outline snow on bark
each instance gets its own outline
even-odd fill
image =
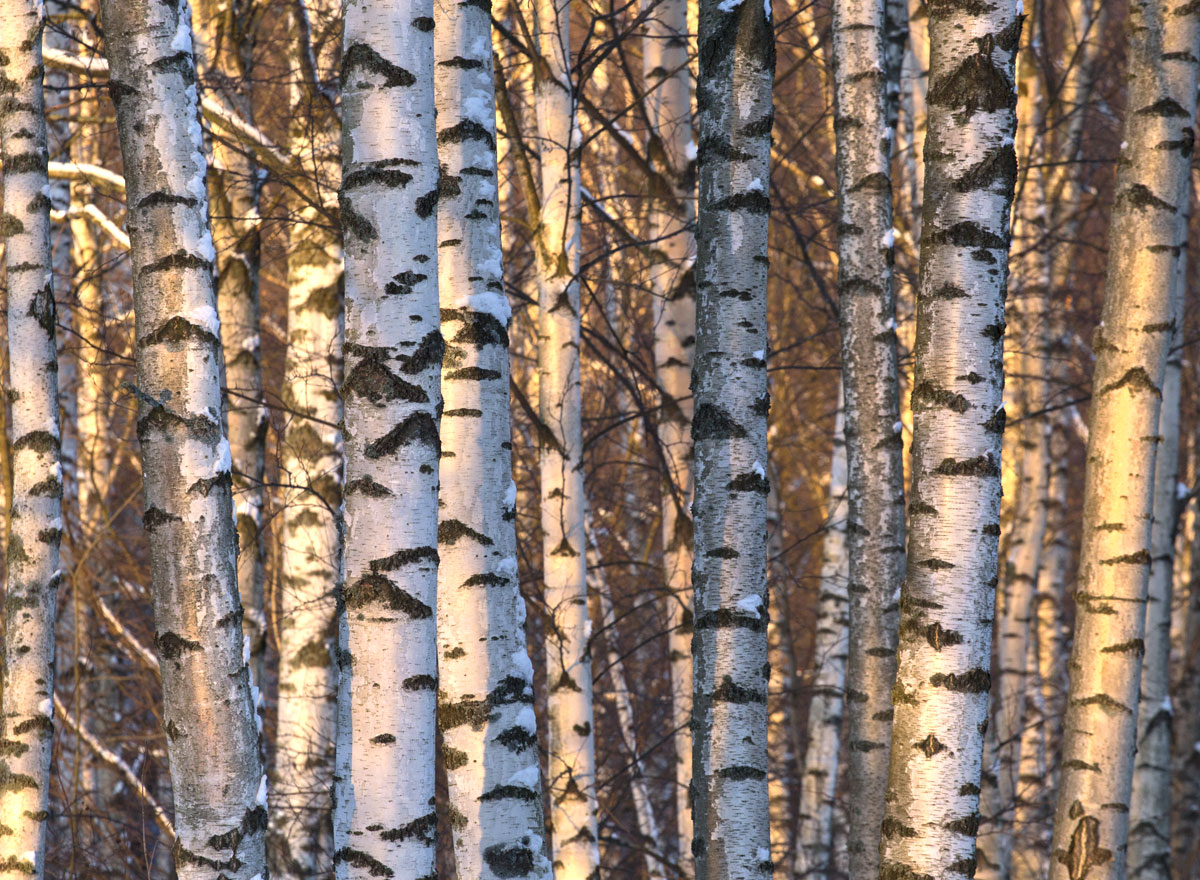
[[[225,419],[232,457],[236,523],[238,532],[238,584],[247,611],[242,625],[251,642],[252,668],[255,683],[261,683],[266,642],[264,606],[264,543],[262,538],[265,492],[263,482],[268,417],[263,394],[259,324],[259,280],[260,242],[258,214],[260,183],[257,166],[247,154],[218,137],[209,139],[213,166],[208,178],[210,218],[217,257],[215,267],[218,310],[225,367]],[[245,119],[253,118],[249,93],[249,72],[242,62],[242,49],[255,35],[247,31],[252,17],[243,11],[229,11],[227,0],[200,0],[197,60],[211,99],[229,103]]]
[[[103,0],[101,9],[127,185],[136,324],[138,435],[141,442],[146,505],[144,523],[149,535],[157,648],[162,671],[164,708],[177,832],[175,862],[180,878],[252,878],[265,872],[264,834],[267,818],[251,679],[243,651],[242,612],[238,591],[231,452],[222,427],[222,355],[212,273],[215,253],[207,219],[206,168],[198,110],[189,5],[137,0]]]
[[[543,848],[544,825],[533,693],[533,667],[526,650],[524,601],[518,587],[515,532],[516,488],[512,480],[508,334],[510,310],[503,280],[497,176],[496,126],[489,14],[481,5],[434,4],[438,157],[442,168],[438,217],[438,262],[442,331],[446,344],[441,376],[443,406],[438,548],[438,644],[440,663],[438,702],[442,765],[446,773],[455,863],[459,876],[494,880],[551,877],[553,872]]]
[[[571,80],[569,0],[536,0],[533,10],[535,38],[545,64],[534,79],[535,104],[541,159],[541,226],[538,239],[539,416],[550,432],[542,438],[539,454],[545,602],[554,624],[547,627],[548,735],[552,849],[558,880],[586,880],[598,869],[592,682],[586,576],[585,499],[581,464],[582,444],[580,373],[580,239],[579,132]]]
[[[1062,751],[1062,776],[1055,819],[1050,878],[1056,880],[1125,878],[1142,662],[1145,651],[1147,591],[1153,552],[1151,528],[1159,424],[1168,351],[1176,323],[1169,300],[1183,246],[1181,219],[1186,207],[1200,40],[1200,7],[1177,0],[1158,0],[1130,8],[1127,107],[1112,219],[1105,301],[1093,348],[1096,354],[1088,444],[1074,642]]]
[[[697,338],[692,382],[695,404],[692,432],[695,451],[694,623],[692,845],[697,880],[723,880],[770,875],[767,763],[766,504],[769,488],[766,476],[767,357],[766,294],[774,42],[769,7],[755,3],[701,0],[699,24],[700,66],[697,83],[699,202],[697,243]]]
[[[693,408],[689,384],[695,343],[694,223],[695,153],[691,122],[691,77],[688,65],[687,0],[662,0],[652,6],[643,40],[643,74],[649,90],[645,99],[646,113],[661,151],[654,163],[671,183],[671,192],[655,192],[649,215],[649,235],[657,250],[649,275],[654,325],[654,363],[663,401],[656,428],[667,468],[662,497],[663,562],[668,600],[668,640],[675,753],[675,796],[677,819],[674,840],[682,872],[691,873],[690,841],[693,835],[688,795],[691,779],[691,652],[692,484],[690,428]]]
[[[894,131],[894,105],[898,87],[899,66],[885,8],[897,5],[891,0],[839,0],[834,5],[833,39],[838,191],[839,293],[848,472],[849,644],[845,707],[848,727],[847,792],[859,815],[848,829],[849,866],[853,876],[875,876],[879,863],[878,829],[883,818],[892,718],[890,702],[896,671],[898,589],[904,578],[905,512],[893,275],[894,243],[890,165]]]
[[[334,807],[335,876],[340,880],[385,876],[413,880],[433,873],[436,817],[433,809],[437,688],[436,592],[439,536],[437,497],[439,452],[440,374],[443,352],[438,299],[437,216],[439,181],[434,102],[433,0],[359,0],[344,4],[341,220],[345,252],[345,379],[341,387],[345,410],[346,487],[344,572],[339,722],[349,724],[347,737],[339,731]]]
[[[44,877],[53,731],[54,629],[57,588],[61,579],[59,548],[63,532],[63,472],[60,460],[57,365],[47,166],[47,137],[42,76],[41,45],[45,14],[40,1],[5,3],[0,9],[0,152],[3,165],[3,198],[0,217],[7,281],[7,338],[11,409],[12,469],[4,612],[3,678],[0,723],[0,878]]]
[[[307,173],[290,206],[297,221],[290,226],[287,252],[288,334],[282,395],[287,414],[280,451],[284,509],[278,521],[281,537],[278,607],[279,690],[270,841],[273,873],[291,878],[328,876],[332,865],[332,793],[337,726],[336,707],[331,698],[337,691],[336,597],[341,565],[340,528],[342,497],[342,402],[337,390],[342,380],[342,253],[340,237],[319,207],[322,192],[336,191],[341,175],[337,122],[328,105],[303,75],[302,53],[308,52],[304,15],[308,4],[294,4],[288,21],[293,75],[287,95],[294,112],[288,133],[290,154],[304,157]],[[330,77],[338,52],[331,40],[316,63],[317,76]],[[334,0],[320,0],[320,11],[332,14]]]
[[[1002,350],[1010,209],[1017,168],[1014,148],[1016,95],[1014,62],[1022,23],[1013,0],[991,4],[934,3],[929,10],[930,59],[928,142],[939,149],[927,150],[913,396],[914,428],[907,578],[900,600],[899,665],[893,697],[895,717],[879,876],[885,880],[974,874],[982,745],[991,683],[989,671],[1000,508],[1000,440],[1004,424]]]
[[[849,629],[849,559],[846,549],[848,518],[847,482],[848,478],[843,409],[839,407],[835,427],[827,510],[814,655],[817,666],[808,718],[808,734],[801,781],[796,875],[822,880],[835,870],[833,859],[833,814],[840,762],[841,724],[844,708]]]

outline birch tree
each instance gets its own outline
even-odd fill
[[[1163,395],[1158,424],[1159,443],[1155,464],[1151,534],[1151,565],[1148,585],[1143,659],[1138,708],[1137,746],[1130,803],[1129,876],[1169,880],[1171,849],[1171,748],[1174,712],[1170,695],[1170,664],[1173,573],[1177,524],[1182,356],[1186,254],[1181,253],[1170,295],[1172,329],[1162,389]],[[1188,185],[1179,217],[1179,240],[1186,249],[1189,190]]]
[[[442,456],[440,474],[438,604],[440,672],[438,693],[443,765],[447,777],[455,861],[459,876],[496,880],[519,877],[550,878],[553,872],[542,848],[544,830],[533,691],[533,667],[525,645],[525,604],[518,587],[516,547],[516,486],[512,479],[509,400],[508,327],[511,313],[503,282],[496,158],[496,128],[489,14],[481,5],[435,5],[435,91],[442,176],[438,214],[439,282],[443,336],[448,343],[442,365]]]
[[[847,469],[843,408],[839,406],[836,420],[829,486],[827,515],[814,653],[817,668],[808,716],[808,734],[801,782],[796,875],[822,880],[833,870],[833,815],[840,762],[840,741],[844,707],[849,626],[847,535]]]
[[[848,795],[859,814],[848,828],[850,871],[853,876],[874,876],[879,870],[878,828],[883,818],[892,717],[890,698],[896,670],[897,589],[903,580],[905,533],[904,483],[897,369],[895,308],[892,271],[894,241],[890,163],[895,128],[891,105],[900,88],[887,75],[899,76],[899,57],[890,43],[885,5],[875,0],[839,0],[834,5],[835,130],[837,139],[839,292],[848,471],[847,553],[849,557],[850,639],[846,685]]]
[[[437,521],[440,393],[439,372],[443,351],[437,292],[437,204],[439,181],[434,102],[433,0],[359,0],[344,4],[341,217],[346,259],[346,377],[342,387],[345,410],[346,492],[344,618],[339,701],[349,735],[339,734],[334,809],[335,877],[344,878],[391,876],[413,880],[433,873],[436,816],[433,810],[437,676],[435,609],[439,542],[450,543]]]
[[[657,167],[672,184],[670,192],[654,191],[648,232],[655,251],[649,279],[653,302],[655,371],[664,398],[657,424],[658,438],[666,460],[662,506],[663,562],[668,600],[669,651],[676,769],[675,788],[678,858],[682,872],[691,873],[690,842],[693,836],[688,796],[691,780],[691,733],[688,725],[691,709],[691,609],[692,525],[690,507],[692,488],[690,425],[693,409],[689,386],[695,341],[694,234],[695,144],[692,137],[687,11],[686,0],[658,0],[649,10],[643,42],[643,73],[649,91],[644,102],[652,130],[651,145]]]
[[[340,48],[334,39],[314,48],[310,13],[327,20],[337,9],[333,0],[292,4],[288,21],[291,76],[287,95],[293,111],[288,130],[289,153],[300,160],[304,173],[288,202],[295,221],[287,230],[287,298],[288,334],[282,393],[288,416],[280,450],[284,509],[278,525],[281,535],[277,641],[280,660],[272,807],[272,871],[287,877],[328,876],[332,863],[331,814],[337,716],[331,697],[337,692],[335,607],[341,562],[339,527],[342,501],[342,401],[338,391],[342,378],[342,250],[339,232],[330,226],[324,200],[336,190],[341,176],[337,118],[322,83],[335,71]]]
[[[697,880],[750,877],[772,872],[768,828],[766,688],[767,684],[766,503],[769,488],[766,476],[767,357],[766,296],[774,38],[769,4],[703,1],[700,8],[697,101],[700,134],[697,275],[697,340],[692,382],[695,404],[692,438],[695,445],[694,658],[693,705],[693,852]]]
[[[1165,366],[1174,326],[1169,296],[1181,251],[1179,219],[1186,207],[1200,40],[1200,10],[1191,4],[1166,0],[1130,7],[1127,106],[1109,241],[1108,271],[1102,319],[1093,347],[1096,354],[1084,495],[1083,532],[1076,597],[1076,619],[1050,875],[1055,880],[1083,876],[1102,879],[1124,877],[1142,659],[1144,653],[1154,479]]]
[[[3,165],[3,195],[0,220],[7,274],[9,375],[8,396],[11,402],[12,482],[9,495],[4,616],[3,679],[0,698],[0,878],[44,877],[53,733],[54,627],[62,532],[63,471],[61,466],[54,303],[47,169],[47,143],[41,50],[45,11],[40,2],[10,2],[0,6],[0,157]]]
[[[208,182],[211,224],[217,257],[215,268],[218,309],[225,368],[226,401],[225,418],[231,451],[238,536],[238,585],[247,610],[243,626],[251,643],[255,681],[262,681],[262,655],[265,645],[263,528],[265,495],[263,482],[266,448],[267,414],[263,392],[259,322],[259,269],[261,244],[258,217],[260,182],[257,165],[243,150],[220,137],[212,137],[211,144],[212,170]],[[246,62],[248,46],[255,37],[251,13],[221,0],[201,0],[198,61],[211,96],[247,120],[253,119]]]
[[[539,460],[545,601],[551,618],[547,647],[549,783],[551,810],[552,854],[559,880],[585,880],[597,870],[599,859],[596,822],[592,684],[586,578],[585,496],[581,467],[582,439],[579,351],[581,306],[579,292],[580,242],[579,133],[571,75],[570,0],[534,0],[533,13],[538,62],[535,69],[534,94],[541,164],[540,221],[537,244],[539,417],[549,432],[540,439]]]
[[[231,453],[221,425],[222,357],[212,275],[215,253],[207,222],[206,169],[198,110],[189,7],[138,0],[103,0],[101,8],[127,188],[136,324],[138,433],[141,443],[146,506],[143,521],[149,536],[157,649],[161,670],[177,837],[175,861],[180,878],[252,878],[265,872],[264,832],[267,821],[266,777],[262,774],[248,661],[243,649],[232,494]]]
[[[987,5],[933,4],[929,10],[930,67],[925,177],[913,400],[914,428],[907,578],[900,600],[900,642],[892,752],[882,832],[880,876],[891,878],[974,874],[981,757],[990,686],[991,623],[998,549],[1000,501],[1000,439],[1004,426],[1002,349],[1010,208],[1015,181],[1015,58],[1022,23],[1014,2]]]

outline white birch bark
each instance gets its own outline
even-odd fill
[[[837,139],[839,292],[848,469],[849,645],[845,706],[848,726],[847,795],[859,814],[848,828],[849,865],[852,876],[874,876],[879,870],[878,830],[883,818],[892,719],[891,694],[896,672],[898,590],[904,578],[905,512],[893,280],[894,239],[890,163],[894,135],[893,102],[898,96],[899,66],[886,12],[896,4],[877,0],[839,0],[834,5],[835,130]]]
[[[539,457],[545,602],[552,620],[547,629],[548,734],[552,853],[558,880],[586,880],[598,869],[591,659],[588,650],[590,631],[586,584],[585,500],[581,464],[582,442],[579,350],[581,306],[579,288],[580,246],[579,135],[571,73],[569,0],[536,0],[533,7],[536,44],[541,57],[535,73],[534,94],[541,164],[541,211],[538,235],[538,325],[539,415],[550,434],[541,438]]]
[[[1004,425],[1002,349],[1010,208],[1016,175],[1015,137],[1015,57],[1022,23],[1014,1],[986,5],[936,4],[930,9],[929,107],[913,398],[914,428],[907,579],[901,599],[899,669],[894,693],[895,719],[879,877],[888,879],[974,875],[981,757],[990,686],[991,629],[998,548],[1000,501],[1000,440]]]
[[[796,876],[824,880],[835,868],[833,858],[833,814],[840,762],[840,743],[844,705],[848,648],[849,560],[846,550],[848,521],[847,482],[848,478],[843,409],[839,407],[835,425],[821,574],[814,654],[816,668],[807,726],[808,733],[802,773],[798,823]]]
[[[1171,747],[1174,714],[1170,694],[1170,669],[1172,597],[1177,521],[1180,432],[1180,405],[1182,378],[1182,349],[1186,279],[1186,252],[1180,254],[1171,293],[1171,321],[1173,325],[1163,383],[1153,493],[1153,521],[1151,527],[1151,565],[1147,593],[1145,647],[1139,695],[1136,760],[1134,766],[1129,823],[1128,877],[1169,880],[1171,848]],[[1180,218],[1179,240],[1186,244],[1189,189]]]
[[[552,877],[552,868],[543,851],[544,828],[533,692],[533,667],[526,648],[524,602],[518,587],[515,526],[517,490],[512,479],[507,328],[511,314],[503,282],[498,193],[491,26],[487,10],[479,5],[434,4],[438,157],[442,168],[437,228],[441,324],[447,347],[442,363],[442,462],[440,472],[438,596],[439,718],[457,876],[493,880]]]
[[[668,600],[668,642],[675,753],[676,851],[681,872],[691,875],[692,818],[688,798],[691,775],[691,654],[692,482],[690,428],[693,406],[689,387],[695,340],[694,223],[695,153],[691,122],[691,83],[686,0],[658,0],[650,6],[643,43],[643,73],[649,90],[644,103],[652,130],[651,147],[655,152],[655,166],[674,184],[670,193],[655,193],[649,217],[649,233],[655,252],[649,276],[653,307],[655,372],[664,397],[657,423],[658,440],[666,459],[662,505],[663,562]]]
[[[691,435],[695,445],[693,705],[693,852],[697,880],[728,880],[769,875],[773,869],[769,844],[767,772],[767,685],[766,504],[769,487],[766,476],[767,356],[766,296],[774,37],[769,4],[704,1],[700,3],[697,96],[700,135],[697,273],[697,339],[692,384],[696,406]]]
[[[251,643],[252,669],[257,684],[262,681],[265,644],[263,523],[265,492],[263,482],[268,421],[263,392],[259,322],[259,282],[260,240],[258,216],[259,179],[257,165],[245,152],[219,137],[211,139],[212,168],[208,182],[211,224],[217,257],[215,275],[225,369],[226,401],[225,418],[233,465],[235,511],[238,534],[238,584],[247,611],[242,625]],[[228,104],[244,119],[253,120],[248,69],[244,66],[245,45],[253,40],[251,17],[244,9],[232,8],[228,0],[202,0],[199,7],[197,60],[212,99]]]
[[[133,0],[102,0],[101,9],[127,185],[136,324],[137,389],[146,507],[143,519],[149,535],[157,648],[160,662],[177,836],[174,859],[180,878],[252,878],[265,872],[266,778],[262,773],[248,659],[243,652],[242,607],[238,595],[230,449],[221,426],[222,357],[212,274],[215,254],[207,220],[206,167],[199,121],[189,5]]]
[[[1125,878],[1131,792],[1151,553],[1151,521],[1158,426],[1167,353],[1174,327],[1169,296],[1181,251],[1179,217],[1185,211],[1200,41],[1200,8],[1175,0],[1161,0],[1130,8],[1127,107],[1110,234],[1108,274],[1102,320],[1093,348],[1096,355],[1089,434],[1074,640],[1050,875],[1055,880]]]
[[[306,174],[289,202],[296,220],[288,229],[287,274],[288,333],[282,395],[287,414],[280,451],[283,512],[276,523],[281,537],[277,643],[280,657],[270,845],[273,873],[288,878],[328,876],[332,865],[332,793],[337,725],[336,707],[332,700],[338,685],[335,614],[341,562],[340,513],[342,502],[342,401],[338,391],[342,378],[342,253],[340,237],[320,207],[323,194],[337,190],[341,172],[336,118],[310,75],[319,81],[329,76],[338,51],[330,43],[320,57],[309,58],[309,9],[325,17],[334,14],[334,0],[291,4],[288,34],[292,75],[287,94],[293,111],[288,133],[289,151],[303,162]]]
[[[0,704],[0,878],[44,877],[51,780],[50,769],[53,733],[54,627],[62,533],[63,470],[60,461],[57,365],[47,167],[47,143],[41,52],[45,12],[41,2],[6,2],[0,9],[0,154],[3,164],[3,197],[0,227],[7,273],[8,315],[7,337],[12,441],[12,469],[4,611],[3,677]]]
[[[335,876],[341,880],[383,876],[414,880],[433,874],[436,816],[433,810],[437,679],[436,591],[439,532],[437,513],[440,393],[439,378],[443,349],[438,306],[437,205],[439,181],[434,102],[433,0],[350,0],[344,4],[341,216],[346,262],[346,377],[342,387],[345,410],[346,492],[344,613],[340,693],[348,737],[339,735],[334,807]]]

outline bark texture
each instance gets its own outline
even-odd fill
[[[541,438],[539,458],[545,601],[552,620],[547,628],[548,734],[552,845],[556,876],[562,880],[586,880],[598,869],[592,684],[586,575],[585,498],[581,466],[582,444],[580,372],[580,220],[579,135],[571,73],[569,0],[535,0],[534,27],[540,61],[535,72],[534,90],[541,165],[541,211],[538,235],[538,326],[539,416],[550,432]]]
[[[835,868],[832,849],[834,808],[840,761],[840,749],[845,693],[849,627],[848,596],[849,561],[846,548],[848,521],[847,482],[848,478],[843,409],[839,407],[835,429],[829,489],[814,656],[817,668],[808,715],[808,733],[801,782],[795,876],[824,880]]]
[[[766,292],[774,43],[769,4],[704,1],[700,3],[697,102],[700,129],[696,349],[692,381],[695,405],[691,436],[695,445],[694,663],[693,694],[693,852],[697,880],[723,880],[770,875],[767,770],[767,660],[766,505],[769,486],[766,474],[767,359]]]
[[[433,808],[437,679],[436,592],[439,534],[437,503],[441,363],[443,351],[438,302],[437,205],[439,181],[434,102],[433,0],[356,1],[344,4],[341,215],[346,261],[346,377],[342,387],[345,410],[346,486],[344,640],[339,651],[341,722],[350,724],[347,738],[339,735],[334,810],[335,877],[342,878],[392,877],[413,880],[433,873],[436,818]]]
[[[3,162],[3,199],[0,216],[8,294],[7,342],[11,408],[12,468],[4,611],[3,674],[0,725],[0,878],[44,877],[51,780],[50,769],[53,736],[54,628],[62,533],[63,471],[60,460],[57,363],[47,167],[47,147],[41,45],[45,14],[41,2],[9,2],[0,7],[0,156]]]
[[[543,851],[544,828],[533,692],[533,667],[527,651],[524,628],[525,606],[518,586],[515,527],[517,490],[512,479],[508,335],[511,314],[503,282],[497,178],[495,110],[489,14],[480,4],[435,4],[437,137],[442,173],[438,221],[441,327],[447,346],[442,365],[442,461],[440,473],[438,602],[440,672],[438,694],[443,766],[447,777],[455,864],[459,876],[495,880],[552,877],[552,868]]]
[[[900,601],[899,671],[893,695],[895,717],[880,872],[882,880],[974,875],[981,758],[991,680],[989,671],[1000,514],[1000,442],[1004,424],[1002,347],[1010,209],[1016,176],[1015,135],[1015,60],[1022,22],[1014,3],[972,4],[940,2],[929,5],[929,31],[931,47],[925,177],[913,395],[914,430],[907,579]]]
[[[1075,625],[1050,876],[1055,880],[1125,878],[1131,785],[1138,718],[1138,696],[1145,642],[1147,589],[1151,563],[1151,526],[1158,429],[1167,354],[1175,327],[1169,300],[1181,253],[1181,217],[1186,207],[1200,35],[1200,7],[1174,0],[1159,0],[1130,7],[1127,106],[1112,221],[1105,303],[1093,347],[1097,358],[1093,384]]]
[[[333,15],[334,0],[313,3],[293,3],[289,22],[291,47],[289,154],[299,158],[305,173],[288,202],[296,221],[289,228],[287,260],[288,334],[282,395],[287,412],[280,453],[283,511],[277,522],[281,540],[276,643],[280,658],[271,825],[272,872],[287,877],[327,877],[332,865],[332,794],[337,726],[334,698],[338,684],[335,614],[341,563],[342,447],[342,406],[343,274],[341,239],[322,207],[325,197],[337,189],[341,175],[337,120],[318,85],[335,73],[339,46],[332,40],[313,53],[308,14]]]
[[[847,551],[849,556],[850,640],[846,683],[847,741],[847,793],[858,814],[848,829],[849,864],[852,876],[875,876],[879,867],[878,829],[883,818],[892,719],[891,692],[896,673],[898,590],[905,576],[905,510],[893,279],[894,243],[890,163],[894,133],[900,57],[888,30],[894,30],[887,14],[901,5],[877,0],[839,0],[834,5],[835,132],[837,136],[839,292],[848,475]]]
[[[208,226],[205,160],[199,121],[189,5],[136,0],[105,0],[101,6],[127,189],[136,322],[137,390],[146,507],[143,519],[149,535],[157,649],[161,672],[177,836],[174,859],[180,878],[252,878],[265,872],[266,782],[261,765],[248,656],[243,650],[242,609],[238,594],[231,452],[222,427],[222,360],[213,276],[215,252]]]

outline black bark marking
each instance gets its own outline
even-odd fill
[[[192,652],[203,651],[202,645],[198,642],[186,639],[173,632],[155,633],[154,640],[160,656],[165,660],[173,660],[178,658],[186,651]]]
[[[1139,366],[1130,369],[1119,379],[1111,383],[1100,390],[1099,394],[1104,395],[1124,387],[1129,389],[1132,394],[1142,390],[1148,390],[1161,400],[1162,395],[1161,390],[1154,384],[1146,370]]]
[[[991,677],[988,671],[978,666],[962,673],[934,673],[929,680],[934,687],[942,687],[953,692],[978,694],[990,691],[991,685]]]
[[[426,412],[417,412],[411,414],[402,422],[382,437],[366,445],[363,453],[367,459],[378,459],[394,453],[403,447],[421,442],[440,454],[440,439],[437,426],[432,416]]]
[[[930,407],[943,407],[961,414],[972,408],[971,404],[964,396],[938,386],[929,380],[922,382],[915,387],[912,393],[912,400],[914,408],[921,403],[926,404]]]
[[[383,87],[406,87],[414,84],[417,80],[412,73],[385,59],[372,47],[364,43],[354,43],[346,52],[342,62],[342,84],[349,84],[353,73],[358,70],[381,77]]]
[[[391,610],[401,611],[413,619],[428,619],[434,614],[430,607],[402,589],[384,575],[373,572],[364,575],[356,582],[345,587],[343,592],[346,608],[357,609],[378,603]]]
[[[693,419],[692,430],[692,437],[694,442],[716,439],[741,439],[747,436],[746,430],[731,417],[729,413],[720,407],[713,404],[702,403],[697,409]]]
[[[470,527],[461,521],[452,519],[439,522],[438,531],[438,543],[453,545],[461,538],[468,537],[484,546],[490,546],[494,544],[494,540]]]
[[[1055,854],[1059,863],[1067,867],[1070,880],[1084,880],[1092,867],[1103,865],[1112,860],[1114,854],[1109,850],[1100,846],[1100,822],[1095,817],[1083,816],[1079,820],[1072,835],[1068,850],[1064,853],[1060,851]]]

